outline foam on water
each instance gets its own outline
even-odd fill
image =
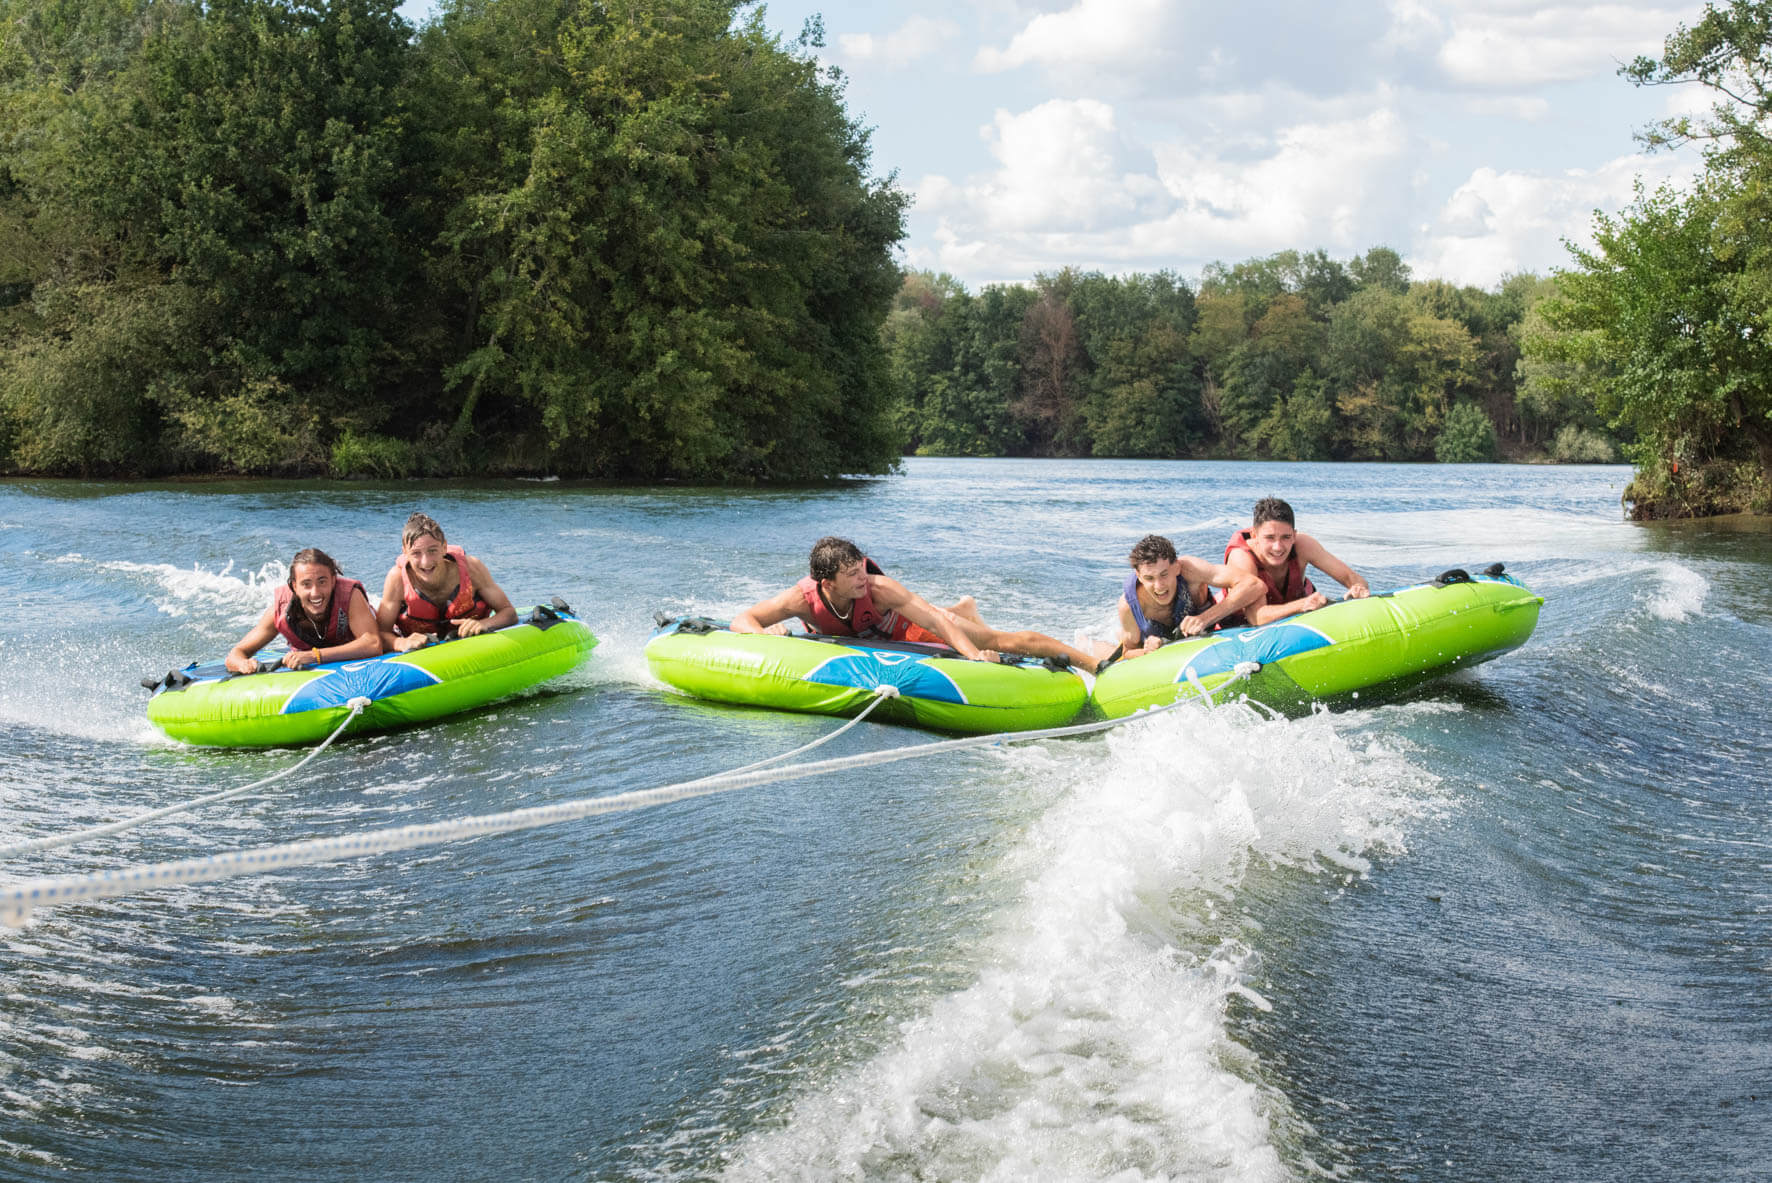
[[[1710,585],[1705,577],[1678,562],[1669,561],[1655,564],[1653,569],[1658,578],[1658,585],[1646,595],[1645,605],[1650,613],[1659,619],[1674,622],[1684,622],[1702,610]]]
[[[1419,510],[1409,515],[1407,533],[1400,532],[1396,513],[1389,511],[1336,513],[1301,518],[1300,528],[1328,544],[1335,554],[1359,570],[1378,564],[1416,567],[1424,580],[1453,565],[1475,570],[1493,561],[1504,561],[1511,573],[1522,574],[1521,567],[1616,554],[1622,543],[1634,542],[1629,523],[1608,519],[1585,518],[1518,506],[1505,508]],[[1538,575],[1535,569],[1527,582],[1537,584]]]
[[[206,571],[201,567],[181,568],[166,564],[147,564],[128,561],[103,561],[94,563],[98,571],[122,574],[150,586],[150,599],[162,613],[176,618],[192,614],[227,612],[226,620],[243,628],[251,624],[265,608],[274,589],[287,578],[287,569],[280,563],[267,563],[255,570],[236,577],[232,560],[219,572]],[[89,561],[74,553],[55,560],[64,563],[83,563]]]
[[[943,1179],[1093,1178],[1283,1178],[1276,1127],[1297,1124],[1225,1028],[1232,999],[1265,1006],[1241,978],[1256,954],[1228,916],[1239,884],[1254,868],[1277,862],[1358,874],[1376,847],[1401,848],[1401,821],[1419,810],[1432,778],[1374,746],[1351,749],[1326,713],[1291,722],[1270,720],[1243,706],[1176,713],[1113,732],[1105,743],[1012,754],[1031,774],[1061,778],[1061,792],[998,871],[1023,887],[993,926],[970,986],[928,1002],[873,1059],[843,1071],[796,1099],[784,1125],[741,1142],[727,1168],[734,1180],[908,1173]]]

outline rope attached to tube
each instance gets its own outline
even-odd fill
[[[62,848],[128,830],[171,815],[237,797],[280,780],[298,771],[325,750],[372,702],[366,696],[348,699],[349,712],[334,731],[311,752],[296,764],[273,775],[246,785],[144,812],[123,820],[81,830],[30,840],[0,848],[0,861],[40,851]]]
[[[1195,700],[1187,698],[1115,719],[1020,732],[970,736],[771,769],[760,767],[791,755],[672,785],[484,815],[299,842],[89,874],[32,879],[0,888],[0,925],[21,927],[35,908],[119,896],[154,887],[212,881],[255,872],[317,864],[541,827],[599,815],[630,811],[772,783],[794,780],[977,747],[1092,734],[1176,710]],[[1228,679],[1204,696],[1208,702],[1261,668],[1252,662],[1239,664]],[[893,692],[881,686],[867,711],[830,735],[795,751],[805,751],[846,731]]]

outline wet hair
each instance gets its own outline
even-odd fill
[[[441,543],[446,544],[446,539],[442,528],[433,518],[422,512],[414,512],[408,518],[402,531],[402,551],[408,548],[417,538],[427,535],[434,537]]]
[[[827,536],[818,540],[812,548],[809,565],[812,578],[821,581],[834,579],[841,569],[865,558],[861,550],[851,541],[833,536]]]
[[[1134,568],[1153,562],[1172,562],[1177,560],[1177,553],[1171,541],[1163,536],[1152,534],[1144,537],[1132,547],[1129,557],[1129,563]]]
[[[330,556],[320,549],[310,547],[297,552],[291,561],[286,582],[293,591],[295,584],[295,568],[299,565],[320,565],[329,569],[335,580],[340,577],[341,573],[339,566]]]
[[[1279,521],[1296,529],[1295,515],[1291,507],[1285,500],[1274,497],[1266,497],[1257,501],[1253,511],[1252,530],[1259,529],[1266,521]]]

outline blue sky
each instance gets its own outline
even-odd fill
[[[1065,266],[1115,273],[1173,270],[1193,280],[1209,261],[1235,262],[1288,248],[1323,249],[1342,259],[1383,244],[1401,251],[1417,275],[1493,287],[1506,273],[1565,265],[1564,238],[1586,241],[1595,208],[1614,212],[1631,199],[1633,182],[1684,184],[1698,167],[1691,152],[1644,154],[1632,134],[1654,119],[1707,100],[1694,88],[1633,89],[1616,69],[1701,13],[1702,4],[1533,0],[1247,0],[1239,5],[1188,0],[982,0],[969,4],[901,0],[893,5],[774,0],[765,6],[767,25],[791,39],[813,12],[824,16],[826,62],[845,71],[850,112],[872,129],[874,172],[894,174],[913,199],[902,263],[952,274],[974,290],[989,282],[1020,282]],[[433,9],[429,0],[412,0],[401,11],[419,21]]]

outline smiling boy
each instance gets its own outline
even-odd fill
[[[1178,555],[1168,538],[1149,534],[1134,545],[1128,558],[1132,571],[1125,581],[1118,607],[1120,640],[1126,659],[1157,650],[1165,642],[1201,635],[1224,621],[1234,619],[1240,610],[1261,598],[1262,584],[1257,577],[1222,564],[1216,565],[1190,555]],[[1224,593],[1216,603],[1212,598],[1212,588]]]
[[[1086,672],[1096,672],[1098,660],[1049,636],[1031,631],[1004,632],[983,622],[971,597],[964,597],[951,608],[936,607],[886,575],[849,540],[826,536],[813,545],[807,578],[735,615],[729,628],[740,633],[778,632],[788,619],[800,619],[817,634],[945,644],[970,660],[988,659],[1000,652],[1063,658]]]
[[[401,555],[386,576],[376,619],[387,652],[406,652],[423,646],[448,633],[464,637],[514,624],[518,614],[481,560],[466,554],[461,547],[447,544],[440,524],[420,511],[410,515],[403,529]]]
[[[1251,529],[1234,532],[1226,547],[1224,564],[1260,578],[1265,598],[1258,598],[1240,614],[1248,624],[1259,626],[1325,606],[1330,601],[1307,579],[1306,568],[1313,565],[1345,587],[1347,599],[1362,599],[1370,594],[1366,581],[1309,535],[1297,532],[1292,507],[1281,499],[1269,497],[1256,502]]]

